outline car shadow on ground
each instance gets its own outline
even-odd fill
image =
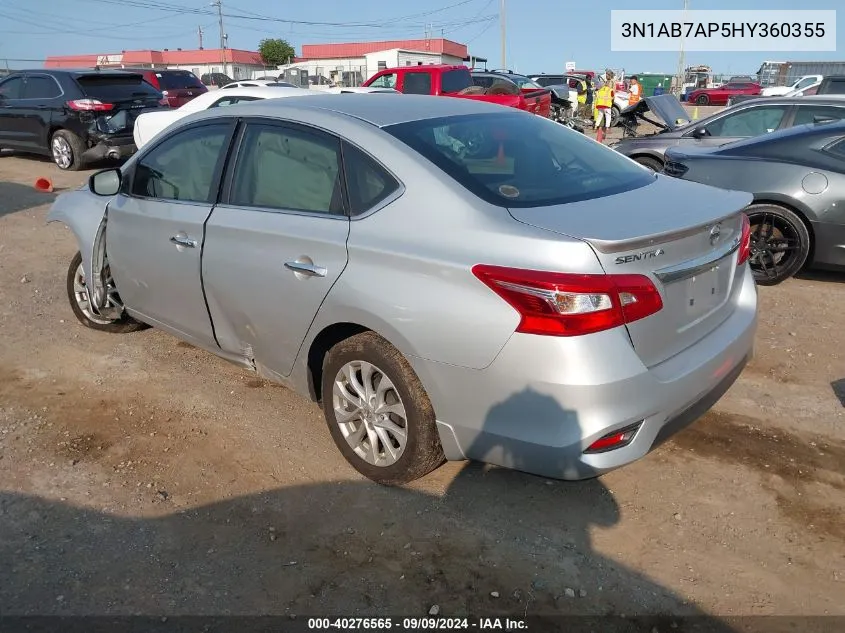
[[[811,281],[829,282],[838,283],[845,283],[845,271],[815,269],[802,271],[795,275],[796,279]]]
[[[36,190],[34,186],[28,186],[12,182],[0,182],[0,217],[21,211],[23,211],[43,205],[52,203],[56,197],[63,189],[55,187],[53,192],[49,193]],[[33,185],[37,177],[33,176]]]
[[[165,492],[159,493],[158,518],[132,518],[16,492],[0,492],[0,609],[6,615],[122,615],[295,615],[300,622],[307,616],[424,616],[437,604],[441,617],[533,616],[533,630],[542,631],[732,631],[726,623],[707,616],[666,588],[593,549],[589,531],[616,525],[621,512],[613,496],[599,479],[556,483],[517,472],[467,462],[441,497],[409,488],[386,488],[363,480],[291,486],[190,508],[178,508]],[[500,425],[505,413],[516,417],[512,423],[539,423],[538,414],[560,413],[559,420],[571,420],[552,398],[524,391],[492,408]],[[626,620],[560,619],[564,616],[622,616]],[[694,628],[674,621],[684,616],[694,616]],[[485,450],[497,450],[487,435]],[[517,465],[522,455],[510,455]]]

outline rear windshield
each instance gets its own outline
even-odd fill
[[[418,152],[466,188],[485,201],[504,207],[541,207],[618,194],[650,184],[656,176],[615,151],[596,143],[588,137],[542,117],[518,112],[466,115],[410,122],[384,127],[386,131]]]
[[[194,75],[187,71],[180,72],[167,72],[155,73],[162,90],[170,90],[194,88],[200,88],[204,87],[201,81]]]
[[[97,99],[107,101],[145,97],[156,97],[161,98],[160,92],[144,80],[141,75],[117,75],[94,74],[77,76],[76,79],[86,96]]]
[[[443,72],[441,78],[441,93],[455,93],[463,90],[473,85],[472,79],[468,69],[457,69]]]

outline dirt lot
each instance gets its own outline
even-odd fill
[[[0,162],[0,613],[27,614],[425,614],[436,604],[443,615],[504,613],[533,614],[845,614],[845,428],[843,424],[845,276],[817,275],[761,290],[761,317],[756,358],[715,411],[640,462],[591,482],[565,483],[464,463],[449,464],[407,489],[385,489],[369,483],[347,466],[333,445],[317,406],[154,329],[121,336],[87,331],[74,320],[65,293],[65,272],[76,247],[68,229],[44,223],[51,196],[31,190],[36,176],[49,175],[59,189],[77,186],[88,174],[62,174],[48,162],[2,154]]]

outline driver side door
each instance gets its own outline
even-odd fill
[[[201,275],[201,256],[204,240],[204,226],[217,200],[221,175],[234,131],[236,119],[204,122],[185,128],[165,137],[141,155],[124,175],[122,190],[108,206],[106,235],[108,255],[112,273],[128,312],[155,326],[206,347],[215,347],[216,343],[203,291]]]

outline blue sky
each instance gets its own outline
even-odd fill
[[[272,3],[262,0],[223,0],[225,28],[230,48],[254,49],[263,37],[283,37],[293,44],[299,54],[302,43],[314,43],[424,37],[428,23],[434,35],[469,44],[471,53],[489,58],[491,67],[500,65],[499,0],[330,0]],[[13,67],[38,66],[47,55],[108,53],[135,49],[196,48],[198,44],[197,26],[203,26],[206,48],[219,46],[217,18],[208,0],[0,0],[0,65]],[[611,53],[609,35],[610,9],[632,9],[631,1],[590,2],[566,0],[507,0],[507,65],[522,72],[551,72],[561,70],[568,59],[576,62],[579,68],[623,68],[628,72],[674,72],[678,63],[676,53]],[[686,53],[686,64],[708,64],[717,72],[743,74],[755,72],[763,60],[845,60],[845,27],[837,30],[837,52],[803,53]],[[799,8],[793,0],[690,0],[690,9],[753,9],[764,19],[764,9],[837,9],[845,6],[844,0],[817,0]],[[683,0],[639,0],[636,9],[683,9]],[[261,15],[279,20],[257,19]]]

